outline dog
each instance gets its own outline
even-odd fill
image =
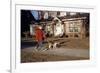
[[[59,44],[59,42],[49,42],[48,44],[48,48],[51,49],[57,48]]]

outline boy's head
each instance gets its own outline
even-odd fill
[[[42,29],[42,26],[39,26],[39,29]]]

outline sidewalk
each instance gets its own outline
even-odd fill
[[[67,49],[69,48],[66,49],[61,48],[57,49],[50,50],[44,51],[40,53],[51,54],[63,56],[67,56],[80,57],[88,58],[89,56],[89,50],[83,49]]]
[[[89,58],[89,49],[76,49],[72,48],[74,49],[64,48],[59,48],[50,50],[42,51],[37,51],[33,48],[35,47],[32,47],[28,48],[22,50],[24,51],[31,52],[35,53],[33,52],[37,53],[35,52],[39,53],[44,54],[54,55],[63,56],[69,56],[78,57]]]

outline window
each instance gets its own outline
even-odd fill
[[[70,21],[69,26],[69,32],[80,32],[80,23],[77,21]]]

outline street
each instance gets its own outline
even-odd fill
[[[21,61],[22,63],[31,62],[39,62],[54,61],[62,61],[77,60],[88,60],[89,58],[89,40],[88,38],[82,39],[74,39],[58,38],[49,38],[46,40],[55,40],[59,42],[61,42],[59,47],[51,49],[46,50],[44,52],[44,50],[42,51],[43,50],[39,51],[35,50],[34,48],[36,44],[36,43],[35,41],[31,39],[26,41],[27,40],[22,41],[21,52]],[[44,41],[44,45],[45,49],[46,49],[47,44],[49,43],[45,42]]]

